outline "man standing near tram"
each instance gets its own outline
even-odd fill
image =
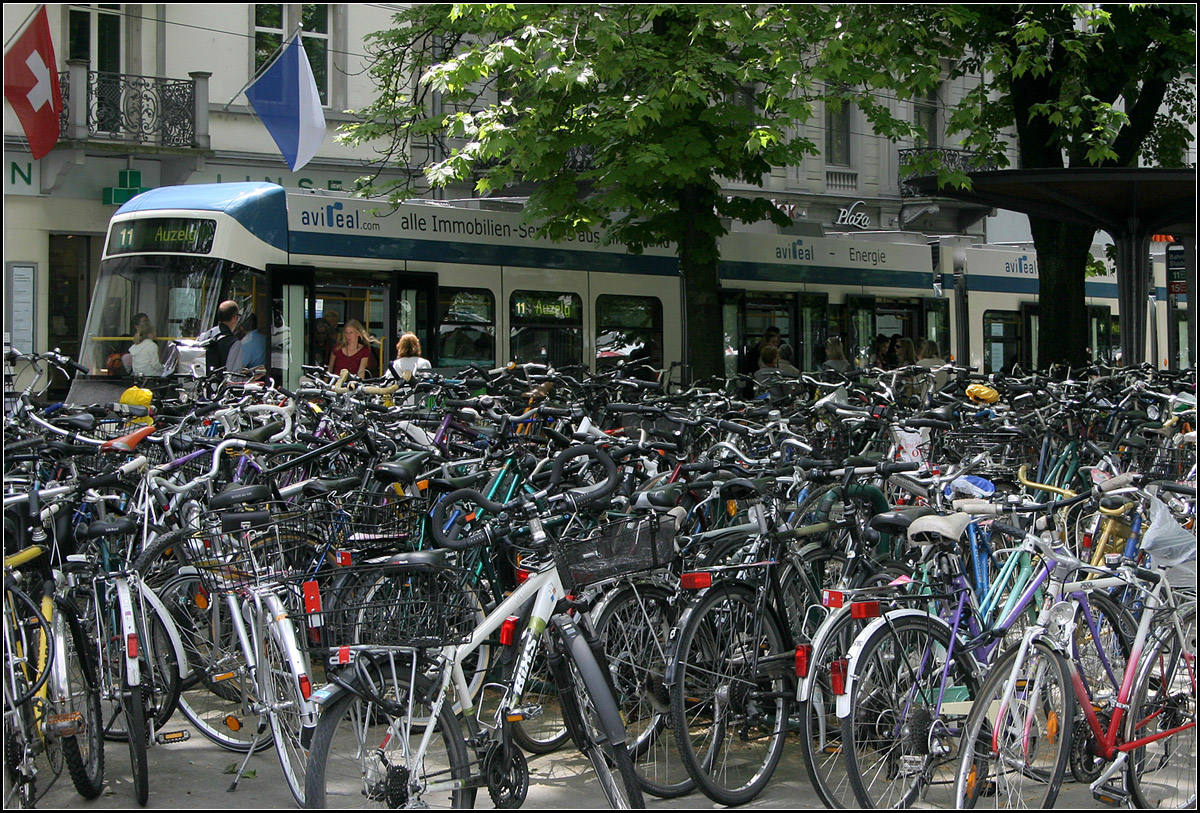
[[[240,309],[236,302],[227,299],[219,305],[217,313],[218,325],[207,333],[206,368],[208,372],[223,368],[227,370],[240,370],[242,344],[237,335],[236,330],[240,317]]]

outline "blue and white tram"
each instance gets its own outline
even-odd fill
[[[660,369],[683,359],[683,319],[705,319],[726,335],[728,374],[744,370],[744,360],[768,326],[778,327],[799,368],[814,369],[825,360],[825,339],[836,334],[858,364],[867,364],[877,334],[936,340],[943,355],[987,370],[1029,359],[1029,322],[1036,317],[1036,281],[1013,250],[956,249],[907,234],[883,240],[731,233],[721,240],[721,314],[685,314],[681,308],[678,264],[672,247],[650,248],[638,256],[602,242],[598,232],[584,230],[559,243],[535,237],[518,213],[415,200],[395,208],[339,193],[286,189],[268,182],[172,186],[148,191],[121,207],[111,220],[80,359],[97,377],[122,374],[137,319],[149,318],[161,343],[193,339],[214,324],[218,303],[232,298],[270,339],[269,365],[284,382],[295,382],[302,364],[326,364],[337,328],[355,318],[377,339],[372,370],[384,369],[401,332],[417,332],[425,355],[439,369],[530,361],[601,368],[620,359],[643,359]],[[1095,291],[1096,335],[1104,339],[1108,317],[1116,308],[1115,284]]]

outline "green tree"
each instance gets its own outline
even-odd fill
[[[979,82],[949,114],[948,131],[962,134],[962,145],[1006,165],[1008,148],[1014,141],[1021,168],[1183,166],[1195,119],[1195,5],[1061,5],[1039,4],[907,5],[851,6],[839,9],[847,28],[860,32],[854,47],[861,71],[873,65],[871,85],[911,96],[906,80],[886,74],[888,64],[950,65],[949,78],[971,77]],[[1041,302],[1053,304],[1055,318],[1039,320],[1041,365],[1059,361],[1077,365],[1086,361],[1088,328],[1084,281],[1096,229],[1030,215],[1029,220],[1038,256]],[[940,170],[941,183],[967,185],[966,174]],[[909,37],[892,37],[894,24],[909,24]]]
[[[369,37],[380,95],[341,136],[351,142],[385,144],[386,160],[421,170],[385,189],[395,199],[466,181],[480,194],[515,188],[529,195],[524,214],[546,235],[559,240],[578,230],[599,228],[607,239],[638,253],[648,246],[675,244],[684,285],[687,358],[693,379],[723,374],[723,336],[704,315],[718,313],[718,239],[727,231],[723,220],[791,222],[764,197],[722,194],[727,181],[760,186],[772,167],[791,166],[818,149],[802,129],[821,97],[853,98],[851,87],[862,83],[841,49],[831,49],[832,68],[814,45],[837,37],[836,17],[815,6],[653,5],[418,5],[397,14],[395,27]],[[827,71],[839,77],[836,86],[823,81]],[[907,126],[881,119],[881,129]]]

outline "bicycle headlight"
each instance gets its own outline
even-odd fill
[[[1073,623],[1075,615],[1075,606],[1073,602],[1067,601],[1060,601],[1050,608],[1048,618],[1050,623],[1064,628],[1069,626]]]

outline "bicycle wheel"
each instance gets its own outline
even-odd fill
[[[231,617],[232,610],[223,596],[208,594],[196,575],[181,575],[170,581],[156,591],[171,615],[180,634],[191,671],[189,679],[183,682],[178,702],[179,709],[204,737],[226,750],[243,753],[253,747],[260,751],[273,746],[270,738],[257,738],[254,720],[247,720],[245,711],[252,689],[246,660],[237,637],[235,621]]]
[[[462,787],[470,778],[470,760],[458,720],[445,703],[439,711],[428,750],[421,754],[418,749],[429,726],[413,724],[414,717],[426,720],[433,718],[430,700],[435,688],[428,679],[418,676],[415,685],[406,670],[395,672],[383,662],[378,666],[364,667],[358,674],[368,682],[362,695],[347,691],[322,710],[312,741],[305,786],[306,807],[314,809],[371,807],[392,808],[424,806],[435,808],[471,808],[475,806],[476,787]]]
[[[1165,638],[1156,643],[1144,660],[1131,695],[1130,706],[1123,735],[1126,743],[1157,736],[1161,738],[1130,751],[1126,769],[1126,785],[1132,805],[1139,808],[1195,808],[1197,800],[1196,783],[1197,741],[1196,614],[1194,606],[1180,618],[1181,635],[1172,630]]]
[[[772,612],[764,612],[752,588],[723,583],[710,588],[684,613],[673,658],[674,679],[670,689],[672,724],[684,765],[703,792],[716,802],[728,805],[744,804],[757,796],[768,782],[782,755],[790,706],[789,691],[791,684],[786,676],[787,658],[794,653],[784,651],[784,634]]]
[[[89,652],[93,652],[77,619],[66,615],[68,608],[59,606],[54,623],[62,655],[52,695],[60,713],[77,715],[73,733],[63,738],[62,747],[65,764],[77,792],[86,799],[94,799],[102,792],[104,780],[103,716],[94,666],[87,660]]]
[[[824,804],[830,808],[852,807],[855,803],[853,792],[849,785],[845,760],[842,755],[842,726],[836,715],[836,696],[831,683],[830,663],[845,658],[851,644],[864,627],[864,621],[852,617],[849,612],[843,612],[831,623],[835,626],[824,634],[818,648],[810,654],[809,665],[811,688],[806,698],[799,700],[797,710],[793,716],[798,720],[800,742],[807,772],[814,788]]]
[[[297,669],[286,655],[286,650],[273,633],[267,633],[264,650],[264,662],[259,665],[259,683],[264,693],[260,699],[266,707],[273,738],[280,764],[292,795],[299,806],[304,807],[305,775],[308,756],[303,740],[304,708],[305,702],[301,692]]]
[[[870,632],[855,662],[849,714],[842,719],[842,742],[848,781],[859,807],[870,808],[908,807],[917,798],[935,807],[951,807],[958,735],[977,690],[973,664],[957,655],[947,664],[951,633],[945,626],[926,616],[901,616]]]
[[[1075,700],[1064,658],[1048,645],[1035,640],[1023,660],[1019,660],[1020,648],[1011,649],[992,667],[975,700],[962,741],[956,775],[955,808],[978,807],[1044,809],[1052,806],[1058,795],[1069,760]]]
[[[611,687],[588,642],[573,621],[566,615],[556,615],[551,620],[553,632],[551,664],[557,656],[564,660],[560,681],[560,695],[563,700],[564,716],[577,744],[593,765],[601,789],[613,809],[641,809],[645,807],[643,795],[627,744],[627,735]]]
[[[635,770],[644,792],[662,798],[674,798],[691,791],[696,785],[684,768],[670,724],[670,703],[665,681],[670,634],[676,613],[672,605],[672,593],[664,588],[646,584],[622,586],[603,601],[597,613],[596,633],[603,646],[618,704],[626,727]]]
[[[131,762],[132,780],[136,801],[139,806],[143,806],[147,803],[149,790],[148,767],[149,729],[148,728],[144,688],[140,683],[134,684],[125,675],[122,684],[121,713],[125,723]]]

